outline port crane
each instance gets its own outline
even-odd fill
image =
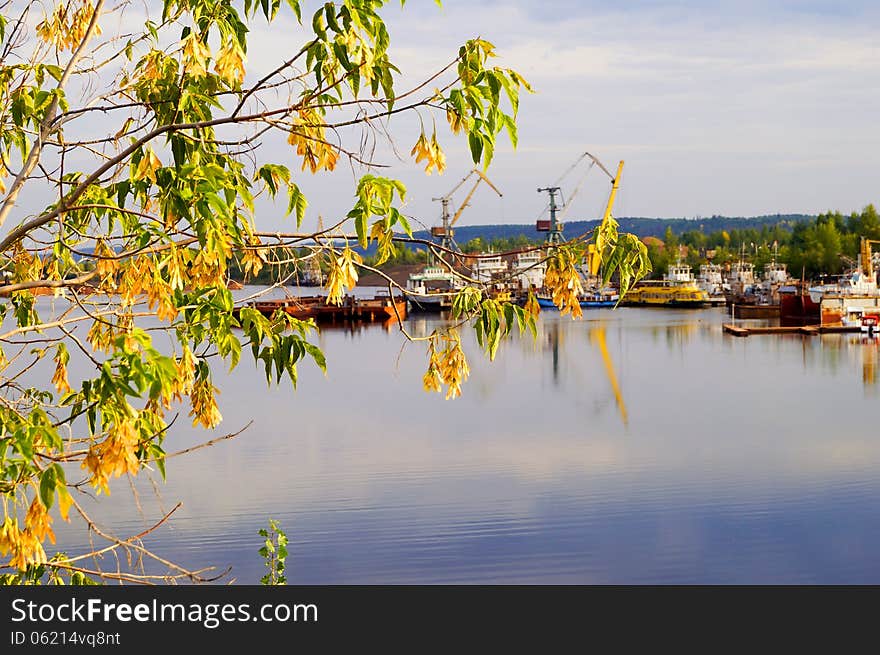
[[[572,202],[584,183],[587,175],[594,166],[598,166],[610,179],[612,183],[612,190],[605,213],[603,221],[609,216],[616,194],[619,180],[623,165],[623,161],[620,162],[616,177],[595,156],[588,152],[584,152],[560,177],[552,186],[537,189],[538,193],[547,192],[550,197],[550,220],[537,220],[536,225],[537,231],[548,232],[546,243],[559,243],[562,239],[563,226],[559,221],[568,210]],[[560,182],[584,160],[590,160],[589,167],[567,201],[563,197],[563,202],[561,206],[557,204],[556,199],[557,194],[562,197]]]
[[[868,279],[874,280],[875,271],[874,270],[872,258],[873,256],[871,244],[880,244],[880,240],[874,240],[861,237],[860,240],[860,251],[861,267],[864,274]]]
[[[593,166],[597,166],[610,178],[612,185],[611,191],[603,214],[601,223],[603,224],[610,218],[614,201],[619,187],[619,182],[622,172],[624,161],[620,161],[615,176],[594,156],[588,152],[584,152],[563,174],[553,186],[536,189],[540,192],[547,192],[550,197],[550,220],[538,220],[536,224],[536,230],[548,232],[546,243],[555,244],[562,241],[562,232],[563,226],[559,221],[567,211]],[[589,167],[567,202],[563,200],[562,208],[556,202],[556,195],[561,193],[560,182],[586,158],[591,162]],[[601,258],[592,244],[588,248],[587,261],[587,267],[591,275],[597,275]],[[558,214],[561,208],[562,213]]]
[[[443,196],[431,200],[440,201],[442,209],[441,214],[442,225],[431,228],[432,237],[440,238],[440,244],[443,248],[452,249],[455,245],[453,227],[470,201],[480,183],[484,182],[496,192],[499,197],[504,196],[480,169],[474,168],[450,191]],[[478,177],[455,214],[450,217],[449,207],[452,197],[474,174]]]

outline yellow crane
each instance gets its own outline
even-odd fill
[[[608,221],[611,216],[613,204],[619,187],[619,183],[625,161],[621,160],[618,167],[616,174],[612,179],[612,186],[603,216],[600,224],[600,228]],[[588,246],[587,260],[588,269],[591,275],[597,275],[601,262],[601,256],[593,243]]]
[[[453,227],[467,206],[480,183],[485,181],[500,197],[504,196],[480,169],[474,168],[450,191],[446,195],[432,200],[441,202],[442,210],[442,225],[431,229],[432,236],[440,238],[442,247],[449,249],[454,245],[454,232]],[[477,179],[454,215],[450,217],[449,206],[452,196],[474,175],[478,175]]]
[[[874,279],[874,272],[872,258],[872,251],[871,244],[880,244],[880,240],[874,240],[861,237],[860,242],[860,251],[861,265],[864,275],[869,279]]]

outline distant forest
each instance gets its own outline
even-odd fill
[[[774,214],[751,217],[729,217],[716,215],[704,218],[653,218],[631,217],[617,218],[621,231],[632,233],[642,238],[651,236],[661,238],[665,236],[667,229],[671,229],[674,234],[681,234],[688,231],[695,230],[708,234],[713,232],[741,230],[755,228],[760,229],[764,226],[777,225],[790,230],[797,223],[814,219],[816,215],[796,214]],[[545,235],[536,231],[534,224],[499,224],[495,225],[460,226],[455,228],[455,235],[459,245],[478,237],[487,243],[497,239],[515,239],[521,236],[532,242],[541,242]],[[569,238],[591,231],[598,225],[599,220],[564,222],[564,234]],[[426,230],[413,234],[420,238],[429,238]]]
[[[634,233],[646,242],[653,267],[652,277],[661,277],[669,265],[680,258],[697,270],[700,264],[710,261],[723,264],[742,259],[752,262],[759,273],[774,258],[788,265],[791,274],[809,278],[838,274],[855,265],[861,236],[880,241],[880,219],[874,206],[870,204],[861,211],[845,215],[839,212],[830,212],[817,215],[779,214],[750,217],[734,217],[716,216],[694,219],[672,218],[619,218],[620,231]],[[536,231],[533,225],[504,224],[458,227],[455,231],[455,240],[461,250],[467,253],[491,251],[503,252],[540,244],[546,235]],[[424,247],[395,244],[396,253],[387,264],[413,264],[425,261]],[[566,222],[564,226],[564,237],[573,238],[591,232],[599,223],[595,220]],[[375,245],[364,252],[365,263],[375,264]],[[427,230],[413,233],[416,238],[431,239]],[[241,271],[233,270],[233,277],[240,279]]]

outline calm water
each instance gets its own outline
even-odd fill
[[[624,308],[588,311],[578,322],[546,311],[540,320],[538,339],[514,338],[503,345],[494,364],[479,354],[469,332],[466,338],[472,372],[458,400],[422,391],[426,347],[379,325],[324,330],[316,340],[329,356],[326,377],[308,362],[300,367],[300,387],[267,387],[262,371],[245,360],[233,373],[217,375],[224,421],[214,437],[251,425],[241,436],[168,462],[168,482],[136,480],[141,516],[124,481],[117,481],[112,497],[88,505],[121,536],[137,533],[179,502],[184,503],[169,522],[146,538],[145,544],[186,567],[232,567],[226,582],[256,583],[264,572],[257,531],[273,517],[289,535],[288,583],[880,583],[880,435],[878,431],[878,345],[854,335],[733,337],[722,334],[723,308],[684,311]],[[206,438],[181,415],[165,447],[170,453]],[[75,554],[88,543],[80,532],[61,528],[59,547]],[[431,316],[410,318],[405,327],[415,335],[428,335],[442,321]]]

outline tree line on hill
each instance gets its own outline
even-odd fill
[[[792,275],[809,278],[839,274],[855,264],[861,237],[880,240],[880,218],[875,207],[869,204],[860,211],[845,215],[838,211],[831,211],[817,215],[781,214],[745,218],[714,216],[702,219],[620,218],[620,231],[634,233],[646,243],[653,268],[652,278],[662,277],[669,265],[680,259],[697,270],[700,265],[710,261],[724,265],[742,259],[753,263],[757,272],[774,259],[786,264]],[[486,225],[461,227],[456,230],[457,244],[463,253],[496,252],[502,253],[542,244],[544,237],[542,233],[529,234],[527,225]],[[396,244],[395,253],[383,266],[426,263],[425,246]],[[565,224],[565,237],[570,238],[590,232],[598,221],[577,221]],[[246,280],[251,283],[266,284],[277,281],[277,277],[296,272],[291,268],[286,270],[261,271],[259,277]],[[375,248],[364,250],[364,264],[376,265]],[[239,267],[233,266],[230,272],[233,279],[241,280],[245,277]],[[415,232],[415,238],[429,239],[428,233]]]
[[[757,272],[763,270],[764,265],[774,260],[784,263],[793,276],[811,279],[826,275],[837,275],[856,265],[861,237],[880,241],[880,218],[874,206],[869,204],[859,212],[853,212],[847,216],[838,211],[822,213],[810,220],[797,221],[792,224],[782,223],[707,233],[697,230],[688,230],[678,235],[668,227],[662,240],[647,238],[648,251],[654,268],[654,277],[662,275],[670,264],[680,259],[697,270],[700,265],[708,261],[725,264],[742,259],[753,263]]]

